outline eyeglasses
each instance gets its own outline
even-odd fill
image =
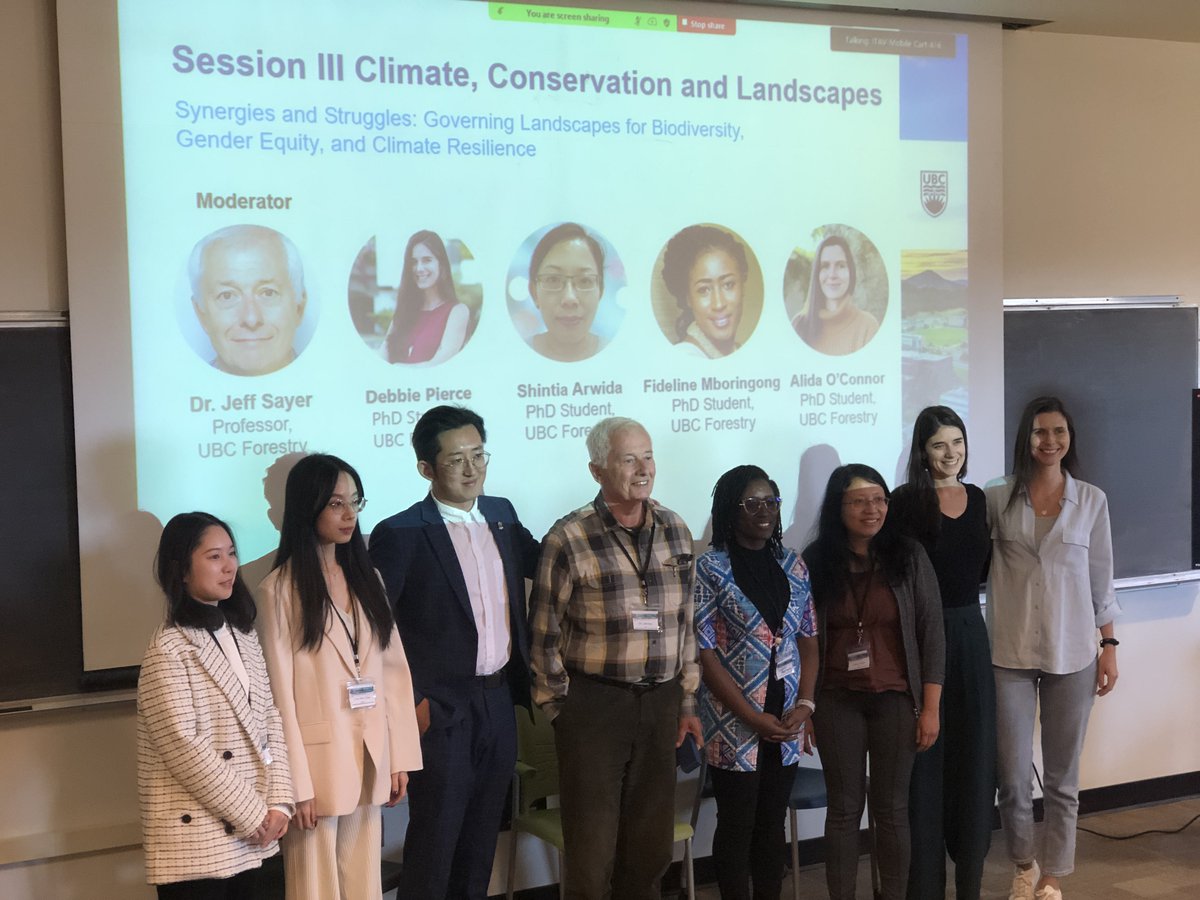
[[[843,506],[848,507],[857,512],[863,511],[869,508],[887,509],[890,501],[888,497],[883,495],[872,497],[857,497],[849,499],[843,501]]]
[[[448,470],[457,472],[463,470],[464,466],[469,462],[472,468],[477,469],[481,469],[486,468],[491,457],[491,453],[486,451],[478,451],[467,456],[459,455],[443,461],[439,465]]]
[[[540,291],[549,295],[563,294],[568,284],[572,286],[576,294],[582,295],[597,292],[599,285],[599,277],[594,274],[582,274],[574,276],[556,274],[538,275],[535,280]]]
[[[327,508],[332,511],[337,515],[343,515],[348,511],[352,511],[356,514],[362,511],[368,500],[362,497],[355,497],[348,500],[335,497],[330,500],[327,504]]]
[[[751,515],[756,515],[765,510],[769,513],[775,513],[781,508],[781,498],[777,497],[767,497],[763,498],[755,497],[749,497],[740,501],[738,505]]]

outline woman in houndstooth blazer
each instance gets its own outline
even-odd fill
[[[156,562],[157,578],[167,598],[166,622],[155,633],[143,660],[138,684],[137,723],[138,776],[147,877],[161,898],[214,898],[232,900],[254,897],[261,860],[277,853],[277,840],[287,829],[293,806],[288,760],[279,713],[274,706],[262,651],[253,629],[255,610],[251,595],[238,574],[237,552],[228,527],[210,514],[195,512],[175,516],[167,523],[160,540]]]
[[[344,461],[323,453],[303,457],[288,474],[280,544],[273,570],[258,587],[259,629],[290,755],[297,800],[296,820],[282,844],[287,900],[377,900],[380,896],[381,804],[393,805],[404,796],[409,771],[421,768],[422,759],[409,668],[381,580],[371,565],[357,519],[365,502],[358,473]]]

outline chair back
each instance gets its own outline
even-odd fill
[[[559,774],[553,726],[541,710],[534,705],[532,716],[519,708],[517,712],[518,742],[518,767],[521,772],[518,814],[523,814],[542,801],[559,793]]]

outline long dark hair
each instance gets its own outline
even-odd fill
[[[963,464],[956,478],[962,482],[967,472],[968,448],[966,428],[960,416],[951,408],[944,406],[929,406],[920,411],[914,424],[907,470],[907,482],[895,492],[889,515],[895,528],[922,543],[928,551],[936,542],[941,523],[941,513],[936,490],[927,465],[925,445],[941,427],[956,427],[963,435]]]
[[[1069,435],[1069,447],[1061,462],[1061,468],[1075,478],[1078,461],[1076,450],[1076,433],[1072,417],[1059,397],[1043,396],[1032,400],[1024,407],[1016,432],[1013,449],[1013,475],[1012,488],[1006,507],[1006,511],[1014,505],[1019,494],[1027,491],[1037,470],[1032,454],[1031,443],[1035,417],[1044,413],[1059,413],[1065,418]]]
[[[702,255],[711,251],[723,251],[736,263],[741,279],[745,281],[748,271],[748,262],[744,245],[731,234],[723,229],[708,225],[694,225],[683,229],[669,240],[664,252],[662,277],[666,286],[676,301],[679,310],[675,327],[679,340],[685,340],[687,329],[695,319],[690,303],[691,288],[690,281],[691,269]]]
[[[750,483],[757,480],[766,481],[777,498],[780,489],[762,468],[754,465],[740,465],[724,473],[718,480],[713,490],[712,519],[713,534],[710,543],[715,550],[727,550],[734,539],[734,522],[742,496]],[[777,560],[783,556],[781,517],[777,517],[774,530],[768,541],[768,546]]]
[[[355,469],[343,460],[329,454],[311,454],[295,464],[287,478],[280,545],[274,561],[274,568],[287,569],[280,577],[287,577],[298,600],[301,618],[301,635],[299,649],[314,650],[321,644],[332,601],[321,567],[316,522],[328,504],[341,472],[350,475],[360,496],[364,496],[361,479]],[[393,620],[386,596],[370,562],[358,521],[350,541],[335,546],[335,560],[344,573],[349,590],[361,605],[374,635],[381,647],[387,648],[391,637]]]
[[[844,493],[855,478],[860,478],[880,487],[890,502],[891,494],[883,478],[875,469],[863,464],[845,464],[834,470],[828,480],[818,519],[816,538],[803,553],[812,573],[814,603],[821,605],[834,601],[848,589],[851,555],[847,531],[842,518]],[[888,527],[884,526],[870,542],[869,558],[880,570],[888,581],[893,583],[901,579],[908,573],[911,563],[911,543],[895,529]],[[817,590],[819,584],[827,586],[827,590]]]
[[[232,531],[227,524],[213,515],[203,512],[190,512],[176,515],[167,522],[161,535],[154,563],[156,578],[165,595],[167,603],[166,621],[168,625],[192,627],[219,627],[221,617],[213,615],[213,609],[190,596],[184,581],[190,573],[192,556],[199,545],[205,532],[212,527],[222,528],[233,543]],[[217,603],[217,608],[229,624],[244,633],[250,630],[257,615],[253,598],[239,571],[235,576],[231,597]]]
[[[405,354],[408,338],[419,317],[424,300],[424,293],[417,285],[411,257],[416,244],[425,244],[436,258],[439,267],[438,278],[435,284],[436,291],[445,303],[452,305],[459,302],[452,276],[450,261],[443,241],[438,234],[429,230],[420,230],[410,237],[404,253],[404,265],[398,289],[392,327],[389,331],[387,342],[387,357],[390,362],[402,360]]]
[[[834,234],[826,237],[821,241],[814,255],[806,306],[797,324],[797,329],[803,338],[810,343],[818,340],[824,326],[819,314],[824,305],[824,293],[820,283],[820,267],[821,257],[825,249],[830,246],[842,247],[846,257],[848,269],[848,284],[846,292],[846,300],[853,303],[853,295],[857,285],[857,269],[854,256],[846,237]]]

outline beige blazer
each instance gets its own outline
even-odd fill
[[[255,633],[234,633],[249,680],[249,691],[245,690],[214,638],[203,628],[163,626],[155,632],[140,669],[137,705],[137,760],[146,872],[149,883],[158,884],[202,878],[226,878],[261,864],[261,860],[277,853],[277,844],[256,847],[249,841],[266,816],[270,805],[290,810],[292,801],[289,761],[279,715],[274,707],[263,656]]]
[[[275,568],[257,588],[258,617],[256,623],[266,659],[275,700],[282,719],[297,802],[314,799],[316,816],[344,816],[358,807],[363,788],[362,745],[375,765],[375,782],[367,787],[372,804],[380,805],[389,799],[391,773],[416,771],[423,766],[409,667],[395,626],[386,651],[375,640],[360,609],[360,668],[363,679],[374,681],[378,700],[372,709],[350,709],[346,684],[356,676],[351,643],[335,612],[328,610],[323,641],[315,650],[299,650],[300,611],[288,578]]]

